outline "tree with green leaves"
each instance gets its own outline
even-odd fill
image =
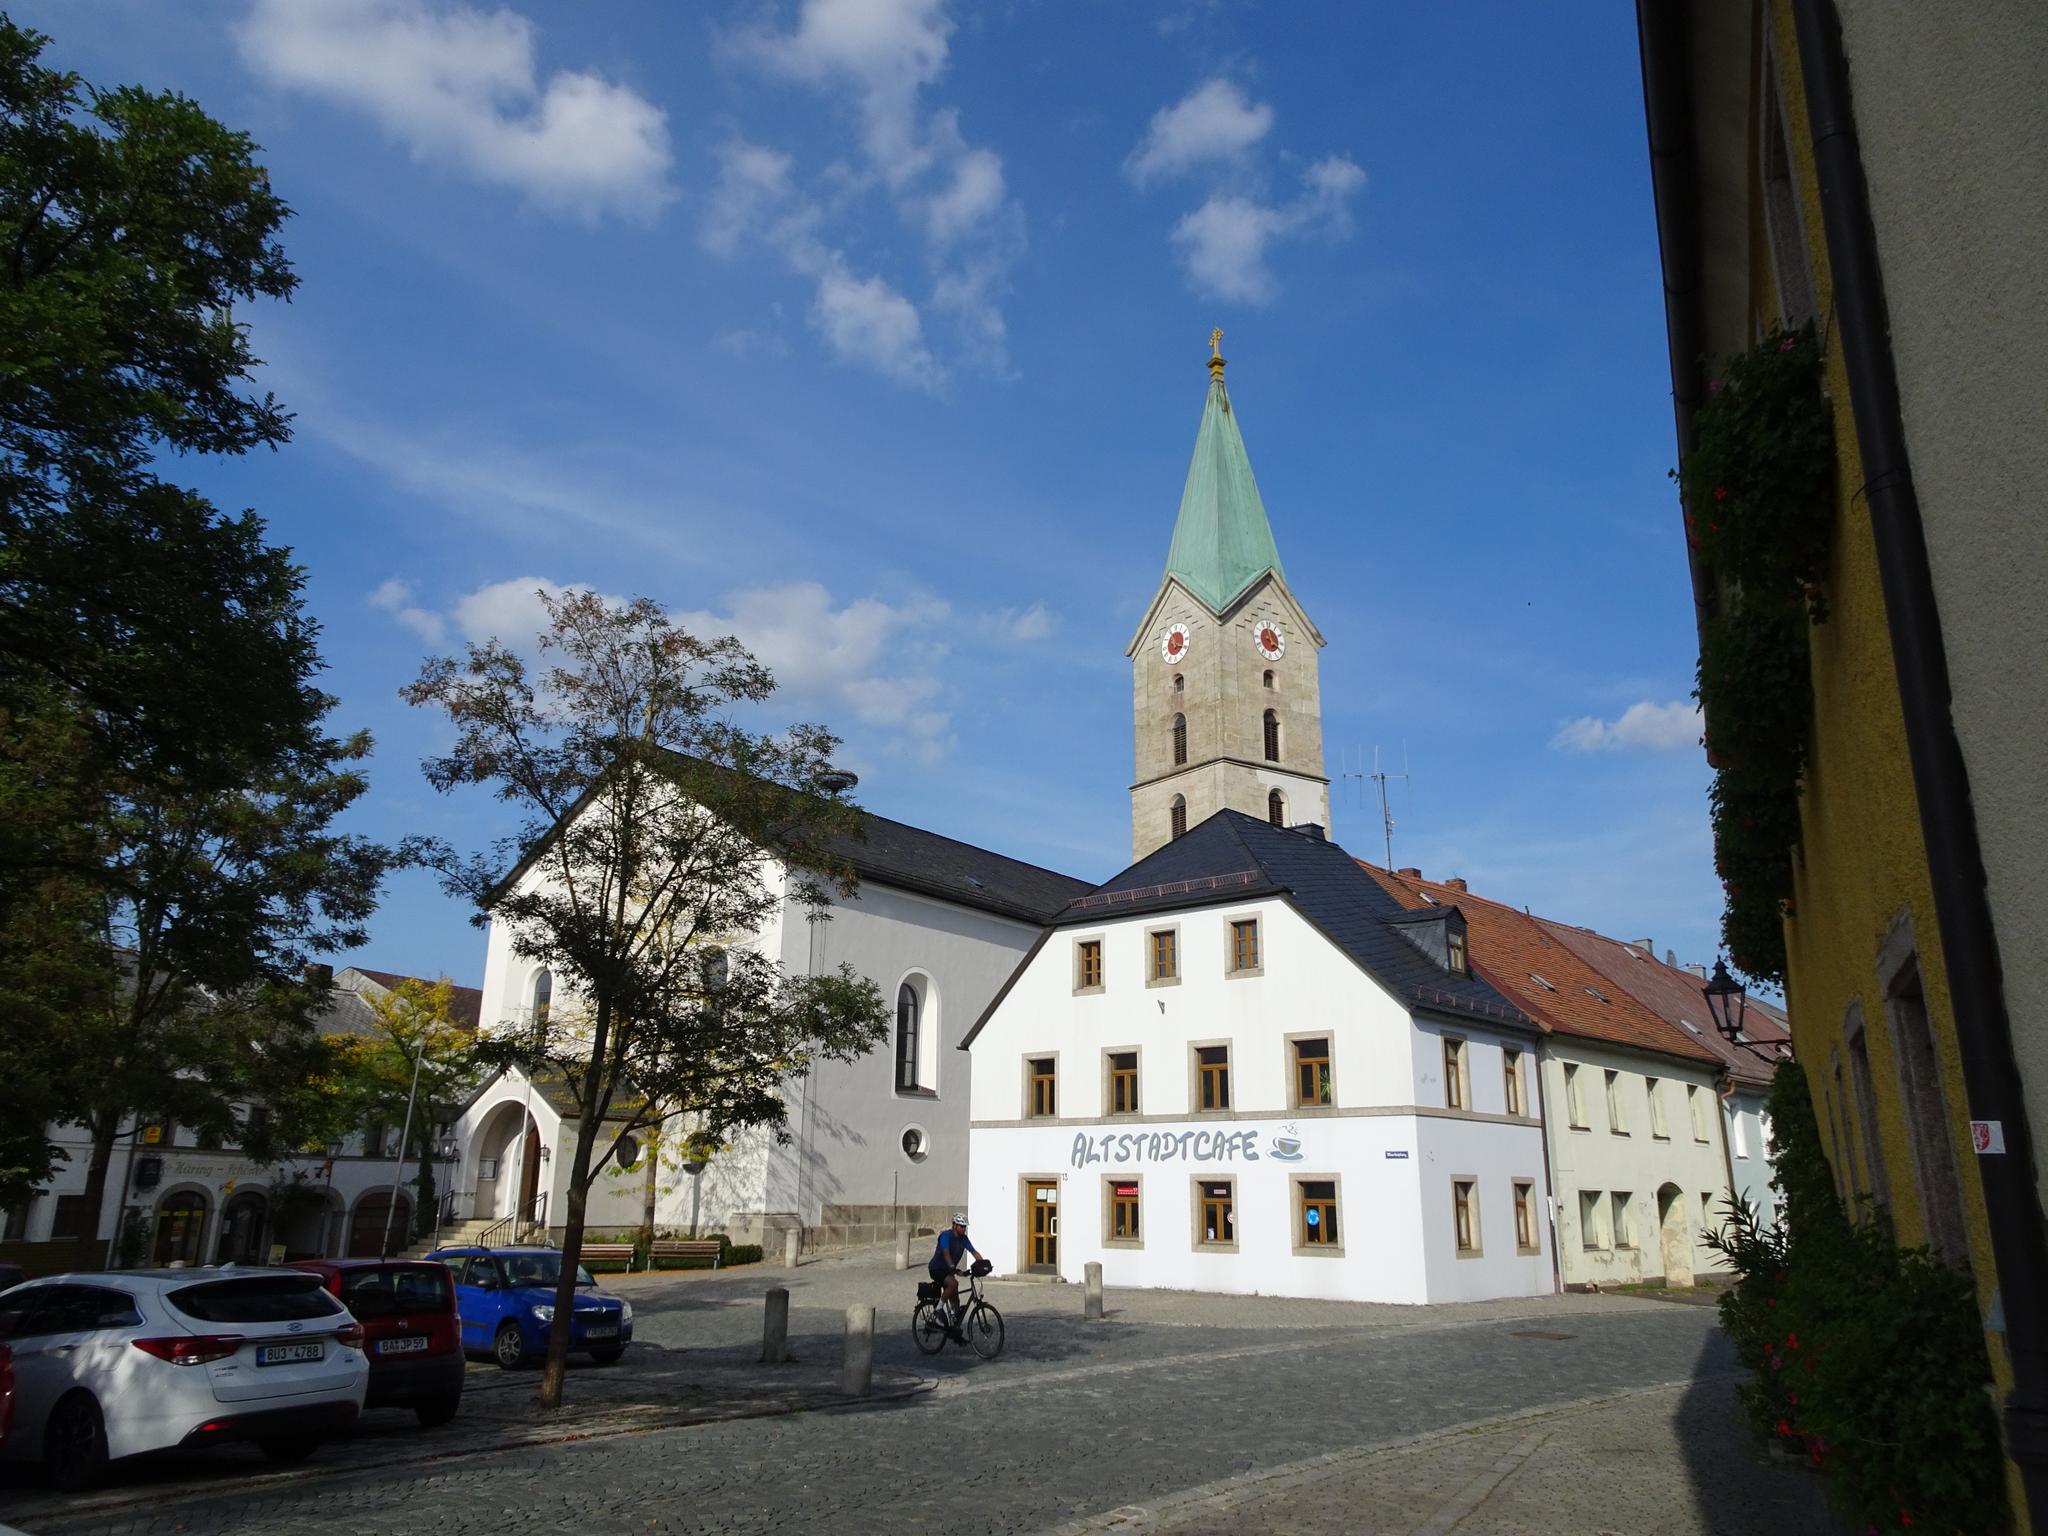
[[[345,1096],[352,1125],[384,1124],[410,1130],[398,1161],[414,1165],[414,1232],[394,1226],[388,1235],[398,1247],[429,1225],[435,1197],[432,1164],[435,1125],[450,1119],[476,1088],[482,1072],[476,1056],[476,1028],[453,1017],[454,984],[445,976],[434,982],[407,977],[389,991],[365,997],[373,1025],[367,1033],[329,1037],[347,1085]]]
[[[615,606],[591,592],[540,595],[548,616],[537,667],[497,640],[470,646],[464,659],[431,659],[403,696],[445,714],[456,733],[450,751],[423,764],[435,788],[481,787],[520,812],[518,830],[490,851],[466,857],[439,843],[416,850],[482,923],[503,924],[515,954],[546,967],[555,979],[551,1003],[518,1028],[488,1037],[482,1055],[565,1086],[574,1101],[575,1143],[567,1185],[562,1272],[539,1403],[559,1407],[589,1192],[632,1133],[674,1123],[715,1142],[744,1127],[784,1127],[786,1085],[820,1059],[854,1060],[885,1038],[888,1017],[876,985],[844,966],[823,975],[792,975],[753,941],[787,910],[823,921],[832,888],[851,893],[855,875],[843,852],[861,820],[830,760],[838,742],[819,726],[799,725],[780,735],[753,734],[730,720],[731,711],[767,699],[773,677],[731,637],[708,641],[689,635],[646,598]]]
[[[289,417],[250,381],[256,361],[237,305],[290,296],[296,281],[276,236],[288,212],[255,159],[255,146],[177,94],[93,87],[41,61],[49,40],[0,16],[0,1064],[26,1093],[0,1120],[0,1181],[33,1184],[50,1171],[46,1121],[82,1122],[93,1140],[86,1208],[98,1212],[118,1128],[134,1113],[173,1118],[266,1156],[323,1113],[318,1095],[330,1069],[311,1019],[324,998],[301,979],[307,957],[358,943],[389,853],[333,826],[362,790],[367,738],[329,735],[315,624],[303,608],[304,575],[252,512],[230,517],[159,473],[175,454],[236,454],[288,440]],[[250,1125],[236,1105],[266,1101],[269,1118]]]

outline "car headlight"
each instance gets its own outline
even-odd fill
[[[535,1304],[530,1309],[533,1316],[539,1321],[545,1323],[551,1323],[556,1309],[550,1304]]]
[[[630,1303],[622,1300],[620,1319],[622,1323],[630,1323],[633,1318],[633,1310]]]

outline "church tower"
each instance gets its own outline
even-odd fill
[[[1321,737],[1318,654],[1325,640],[1292,596],[1225,386],[1220,330],[1212,333],[1208,392],[1161,585],[1128,649],[1133,675],[1135,774],[1132,793],[1134,862],[1225,807],[1284,825],[1329,824],[1329,800]]]

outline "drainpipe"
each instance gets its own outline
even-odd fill
[[[2036,1189],[2034,1157],[1964,759],[1951,717],[1949,675],[1921,516],[1902,426],[1901,407],[1874,228],[1855,127],[1839,17],[1831,0],[1792,0],[1841,342],[1851,397],[1935,909],[1946,960],[1955,1031],[1970,1115],[2002,1124],[2007,1151],[1978,1158],[2014,1385],[2004,1404],[2005,1449],[2018,1467],[2035,1528],[2048,1528],[2048,1248]]]

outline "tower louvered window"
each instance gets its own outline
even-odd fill
[[[1277,827],[1286,826],[1286,817],[1284,797],[1278,789],[1268,792],[1268,822]]]
[[[1187,728],[1185,716],[1177,713],[1173,718],[1172,727],[1172,742],[1173,762],[1176,766],[1185,764],[1187,760]]]
[[[1280,761],[1280,721],[1276,711],[1269,709],[1264,713],[1264,753],[1266,760],[1276,762]]]
[[[1187,809],[1184,797],[1176,796],[1171,804],[1170,819],[1171,837],[1177,838],[1185,834],[1187,827]]]

